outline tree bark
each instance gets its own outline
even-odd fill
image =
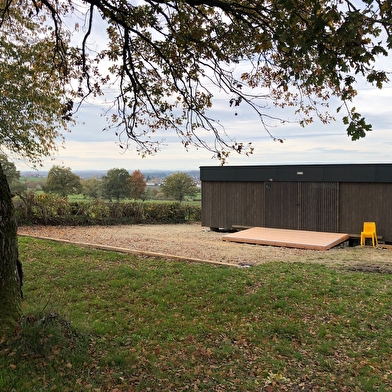
[[[21,264],[18,259],[18,248],[17,227],[11,195],[7,180],[0,165],[0,335],[7,334],[13,331],[21,315],[21,304],[22,298],[21,294],[22,276]]]

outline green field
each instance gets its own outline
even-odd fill
[[[340,267],[306,264],[270,263],[243,269],[149,259],[20,237],[20,255],[25,267],[24,312],[21,328],[11,341],[2,341],[0,349],[0,391],[9,391],[261,391],[392,391],[392,274],[355,272]]]

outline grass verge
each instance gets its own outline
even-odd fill
[[[147,259],[28,238],[20,238],[20,253],[25,269],[25,286],[24,317],[14,339],[0,342],[0,391],[180,391],[195,390],[218,391],[392,391],[392,278],[390,274],[370,273],[329,268],[324,265],[272,263],[241,269]]]

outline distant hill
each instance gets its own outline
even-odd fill
[[[107,174],[107,170],[72,170],[73,173],[79,176],[83,179],[91,178],[95,177],[99,179],[100,178],[101,178]]]

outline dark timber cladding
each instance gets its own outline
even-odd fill
[[[331,165],[293,165],[204,167],[200,167],[200,176],[202,183],[202,225],[214,228],[231,229],[238,226],[249,227],[257,226],[275,228],[347,233],[359,235],[364,221],[376,221],[378,235],[388,242],[392,242],[392,164],[333,164]]]

